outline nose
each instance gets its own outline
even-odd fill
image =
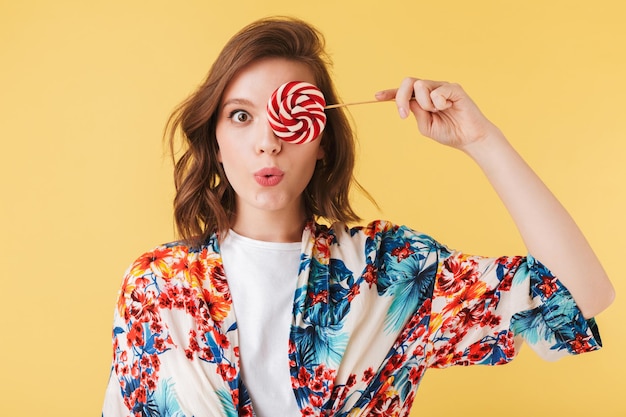
[[[281,151],[282,147],[282,142],[275,134],[269,123],[264,123],[264,129],[259,138],[256,145],[258,153],[262,153],[277,154]]]

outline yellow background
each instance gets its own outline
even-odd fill
[[[271,14],[295,15],[316,24],[325,34],[335,62],[335,78],[344,101],[368,100],[377,89],[395,87],[405,75],[449,80],[461,83],[567,206],[585,232],[618,288],[618,301],[598,318],[605,346],[602,351],[553,363],[542,362],[527,348],[511,366],[460,368],[428,372],[418,393],[412,416],[626,416],[624,334],[620,319],[626,315],[623,269],[625,241],[626,111],[626,8],[622,0],[570,1],[407,1],[169,1],[1,0],[0,5],[0,266],[0,373],[0,414],[10,416],[98,416],[111,360],[110,336],[113,308],[124,269],[141,252],[173,238],[171,166],[160,141],[169,111],[199,83],[221,47],[236,30],[254,19]],[[380,213],[357,195],[358,210],[367,219],[383,217],[424,230],[449,246],[487,255],[525,253],[511,221],[476,167],[464,155],[419,137],[412,121],[400,121],[392,104],[375,104],[351,109],[360,136],[358,177],[381,205]]]

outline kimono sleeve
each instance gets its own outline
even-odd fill
[[[555,360],[567,354],[577,354],[596,350],[601,347],[601,340],[594,319],[586,320],[569,292],[545,266],[531,256],[491,258],[472,256],[457,252],[449,252],[439,260],[433,297],[431,319],[429,326],[430,344],[429,366],[438,368],[454,365],[487,364],[493,365],[506,363],[513,359],[524,341],[544,360]]]
[[[112,416],[158,415],[183,416],[168,386],[158,379],[161,366],[160,355],[171,347],[171,339],[160,315],[159,308],[159,293],[156,283],[156,276],[153,271],[157,266],[164,268],[166,264],[156,265],[156,261],[162,261],[169,252],[169,248],[160,248],[139,258],[125,273],[114,314],[112,337],[113,347],[113,356],[110,376],[105,394],[102,412],[103,417]]]

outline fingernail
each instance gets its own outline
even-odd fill
[[[398,110],[399,114],[402,119],[406,118],[408,115],[407,110],[403,107],[399,107]]]
[[[384,97],[384,91],[379,91],[375,93],[375,97],[378,98],[382,97],[383,95]]]

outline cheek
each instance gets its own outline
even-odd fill
[[[229,147],[228,138],[227,132],[223,131],[218,124],[215,134],[216,156],[219,163],[223,164],[224,160],[228,160],[230,151]]]
[[[307,183],[311,179],[314,173],[319,161],[323,156],[323,152],[317,152],[315,159],[312,154],[306,161],[302,161],[303,177],[308,178]]]

